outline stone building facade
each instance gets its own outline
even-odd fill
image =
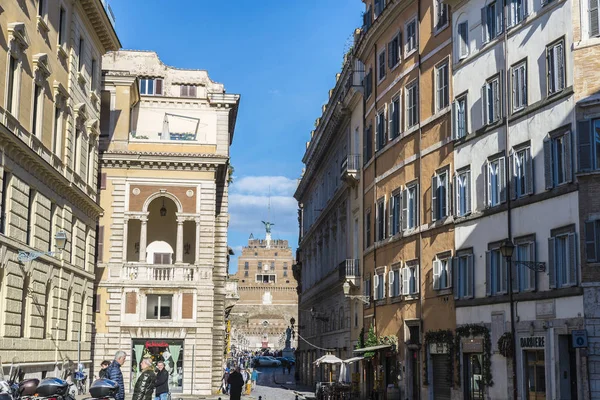
[[[296,291],[297,282],[292,273],[294,258],[287,240],[271,239],[271,233],[267,231],[265,239],[256,239],[251,236],[238,259],[238,269],[233,279],[237,281],[237,290],[239,298],[230,313],[231,327],[231,343],[238,349],[244,349],[254,351],[267,348],[274,350],[282,350],[285,345],[284,335],[292,317],[298,321],[298,297]],[[295,342],[292,347],[296,347]]]
[[[149,354],[156,360],[165,359],[170,375],[171,392],[206,396],[216,392],[221,379],[225,338],[226,279],[227,273],[228,180],[229,150],[233,137],[240,95],[225,93],[223,85],[212,81],[206,71],[176,69],[163,64],[155,52],[133,51],[115,51],[104,56],[101,128],[101,158],[100,204],[105,211],[98,225],[98,256],[96,272],[97,298],[94,363],[111,358],[117,350],[125,350],[129,356],[123,368],[126,390],[130,392],[139,372],[139,364],[144,354]]]
[[[99,98],[102,54],[121,47],[114,29],[114,17],[103,0],[83,0],[74,2],[37,0],[25,2],[4,1],[0,15],[2,34],[0,58],[0,149],[1,153],[0,290],[0,354],[4,363],[16,357],[27,377],[59,376],[64,360],[75,364],[79,358],[87,371],[91,365],[91,352],[93,317],[94,247],[96,221],[102,209],[97,204],[97,167],[100,106]],[[64,251],[56,251],[55,238],[58,232],[66,232],[67,242]],[[17,257],[20,251],[34,253],[39,258]]]
[[[299,203],[300,213],[299,220],[300,224],[298,256],[295,272],[298,278],[299,308],[298,332],[304,340],[299,341],[297,356],[297,369],[300,380],[305,384],[312,385],[319,381],[328,380],[329,372],[340,374],[339,366],[332,369],[314,366],[314,361],[325,354],[324,348],[341,358],[351,357],[362,327],[363,303],[359,300],[351,300],[344,295],[343,286],[347,281],[353,292],[361,292],[363,268],[360,260],[362,237],[362,200],[363,177],[360,173],[363,120],[362,81],[364,73],[363,63],[350,52],[345,57],[341,73],[336,75],[335,86],[329,91],[329,100],[322,108],[323,115],[318,118],[302,160],[306,167],[294,196]],[[347,379],[351,371],[347,369]]]

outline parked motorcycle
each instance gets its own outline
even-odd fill
[[[115,381],[104,378],[101,378],[94,381],[91,385],[89,391],[93,398],[88,400],[114,400],[116,395],[119,390],[119,384]]]
[[[21,368],[17,363],[17,358],[12,359],[8,380],[5,379],[3,368],[1,360],[0,361],[0,400],[32,400],[36,392],[36,389],[39,383],[39,379],[26,379],[20,382],[17,382],[17,378],[21,372]]]
[[[66,367],[67,362],[63,362],[62,375],[62,379],[56,377],[43,379],[37,387],[35,396],[40,400],[75,400],[76,390],[74,383],[66,381],[70,374],[70,369]]]

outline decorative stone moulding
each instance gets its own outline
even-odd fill
[[[140,189],[138,188],[134,188],[132,191],[133,195],[137,195],[136,196],[140,194]]]
[[[190,189],[189,191],[188,189],[186,193],[187,197],[193,197],[194,193],[194,191]]]

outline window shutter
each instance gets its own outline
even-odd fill
[[[527,89],[527,76],[526,67],[521,68],[521,80],[520,82],[522,86],[522,94],[523,98],[522,100],[522,104],[526,105],[528,104]]]
[[[577,284],[577,273],[578,269],[577,262],[577,253],[576,234],[571,232],[568,236],[569,254],[569,264],[568,268],[569,272],[568,283],[573,286]]]
[[[407,229],[408,215],[408,189],[403,190],[402,200],[401,198],[402,204],[402,229],[405,230]]]
[[[137,296],[136,292],[126,292],[125,311],[126,314],[136,314],[137,312]]]
[[[394,271],[390,270],[388,273],[388,295],[390,298],[394,295],[393,291],[394,277]]]
[[[453,205],[452,198],[453,184],[452,180],[450,176],[450,171],[448,171],[446,175],[446,182],[447,186],[444,191],[446,204],[446,215],[444,216],[449,216],[453,215],[453,211],[452,209]]]
[[[398,57],[398,61],[401,62],[402,58],[402,33],[401,31],[398,35],[398,45],[397,49]]]
[[[440,280],[439,282],[440,276],[440,262],[438,259],[434,259],[436,260],[433,260],[433,289],[435,290],[439,290],[440,288]]]
[[[566,177],[565,177],[567,182],[572,182],[573,178],[573,170],[572,165],[573,167],[572,156],[572,138],[571,131],[566,131],[564,138],[565,147],[564,145],[564,153],[565,151],[564,157]]]
[[[378,275],[374,274],[373,279],[374,282],[373,287],[373,298],[374,300],[378,300],[377,292],[378,290],[379,283],[379,279]]]
[[[487,93],[487,84],[484,84],[481,89],[482,109],[482,126],[486,126],[488,123],[488,114],[487,116],[488,109],[487,102],[488,104]]]
[[[460,289],[459,283],[459,279],[464,279],[465,277],[459,275],[459,257],[455,257],[451,259],[452,271],[452,281],[454,296],[455,300],[460,298],[459,287]]]
[[[504,24],[504,20],[503,16],[504,12],[504,1],[498,1],[497,0],[495,9],[496,13],[496,36],[500,36],[503,32]]]
[[[596,221],[585,221],[585,238],[586,258],[587,262],[595,262],[597,258],[596,249],[596,231],[595,229],[596,225]]]
[[[557,84],[558,82],[557,89],[562,90],[565,85],[565,75],[564,62],[564,58],[563,43],[554,46],[555,52],[555,57],[557,69]]]
[[[529,269],[528,268],[529,278],[529,284],[527,288],[526,289],[530,291],[535,291],[537,287],[537,275],[536,271]],[[530,244],[529,242],[530,249],[530,253],[531,261],[536,261],[537,259],[535,242],[531,242]]]
[[[487,36],[487,23],[488,25],[487,16],[487,7],[483,7],[481,10],[481,16],[482,36],[482,41],[484,45],[486,43],[490,40]]]
[[[498,166],[499,170],[498,173],[500,185],[500,202],[502,203],[506,202],[506,194],[507,196],[506,189],[506,158],[501,156],[498,160]]]
[[[556,288],[556,281],[555,258],[555,238],[551,236],[548,240],[548,263],[549,285],[550,288]]]
[[[526,178],[526,186],[527,194],[533,194],[534,192],[534,179],[533,162],[531,154],[531,149],[530,147],[526,153],[526,164],[525,168]]]
[[[393,128],[394,104],[393,100],[392,100],[389,105],[388,110],[388,138],[390,141],[393,137],[395,133]]]
[[[452,140],[456,140],[458,138],[457,125],[458,127],[457,120],[458,120],[457,107],[457,106],[455,99],[452,103]]]
[[[98,226],[97,233],[97,243],[96,256],[97,262],[103,262],[103,255],[104,235],[104,226]]]
[[[380,125],[379,123],[380,119],[380,115],[378,112],[375,117],[375,142],[376,148],[375,146],[376,151],[380,150],[382,148],[382,144],[380,143],[379,136],[380,132],[379,134]]]
[[[402,295],[406,295],[410,294],[410,287],[409,283],[410,279],[410,273],[409,268],[405,267],[404,269],[403,267],[401,271],[402,275]]]
[[[94,298],[94,302],[93,307],[95,313],[99,313],[101,310],[101,296],[100,294],[96,294]]]
[[[585,121],[578,121],[577,124],[578,154],[579,167],[578,170],[579,172],[588,171],[593,169],[593,164],[592,129],[591,122],[587,120]],[[599,0],[590,0],[593,2],[597,2]]]
[[[193,293],[183,293],[182,296],[182,319],[192,319],[193,317],[193,310],[194,304],[193,297],[194,297]]]
[[[500,71],[498,80],[494,81],[495,94],[494,113],[494,120],[497,121],[503,116],[503,92],[504,84],[503,86],[504,76],[504,71]]]
[[[486,165],[485,172],[484,181],[485,179],[485,187],[487,188],[486,197],[486,207],[490,207],[491,205],[491,181],[490,177],[491,171],[489,160]]]
[[[188,89],[186,85],[180,85],[180,97],[187,97],[188,93]]]
[[[501,292],[504,294],[508,293],[508,269],[507,260],[502,256],[500,256],[500,266],[499,266],[501,274]]]
[[[193,85],[189,87],[189,96],[192,97],[196,97],[197,95],[197,89],[195,85]]]
[[[156,79],[155,82],[155,94],[157,95],[161,95],[163,94],[162,90],[162,86],[163,80],[161,79]]]
[[[390,68],[390,69],[394,66],[393,53],[393,40],[389,42],[387,47],[388,49],[387,53],[388,59],[388,68]]]
[[[491,286],[492,282],[491,267],[491,253],[490,251],[486,251],[486,296],[491,296]]]
[[[475,283],[474,272],[474,259],[472,254],[467,255],[467,276],[465,279],[466,294],[468,298],[474,298],[474,287]]]
[[[437,195],[438,179],[436,175],[435,174],[432,178],[431,193],[432,191],[432,197],[431,216],[433,222],[437,219],[437,206],[438,202]]]
[[[467,170],[465,179],[466,181],[466,188],[465,192],[466,198],[466,213],[471,213],[472,209],[471,204],[472,199],[471,190],[471,182],[470,171],[468,171]]]
[[[546,138],[543,145],[544,149],[544,160],[545,182],[545,187],[547,190],[552,189],[553,185],[552,161],[552,143],[550,139]]]
[[[512,268],[511,269],[512,279],[512,289],[513,293],[518,293],[519,291],[519,281],[520,281],[518,272],[519,270],[515,261],[517,261],[516,258],[516,252],[512,260],[510,265],[507,265],[507,268]],[[502,257],[506,264],[508,264],[506,260]],[[506,287],[506,292],[508,292],[508,287]],[[531,261],[529,260],[519,260],[522,261]],[[527,268],[525,267],[520,267],[523,268]],[[507,273],[508,273],[508,269],[507,269]]]
[[[589,5],[589,16],[590,20],[589,27],[589,37],[596,36],[600,33],[599,25],[598,0],[590,0]]]
[[[509,170],[510,190],[510,197],[513,201],[517,197],[516,192],[516,178],[518,169],[516,163],[517,165],[517,158],[515,152],[511,150],[509,157],[509,164],[510,172]]]
[[[515,0],[506,0],[511,2],[508,8],[507,22],[507,29],[513,26],[513,22],[517,13],[516,7],[517,5]]]
[[[459,177],[456,173],[453,178],[454,182],[454,194],[453,198],[454,206],[454,213],[455,217],[460,215],[459,209],[460,203],[460,188]]]

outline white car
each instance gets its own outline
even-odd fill
[[[260,356],[255,358],[255,366],[266,366],[277,367],[281,366],[281,362],[272,357],[268,356]]]

